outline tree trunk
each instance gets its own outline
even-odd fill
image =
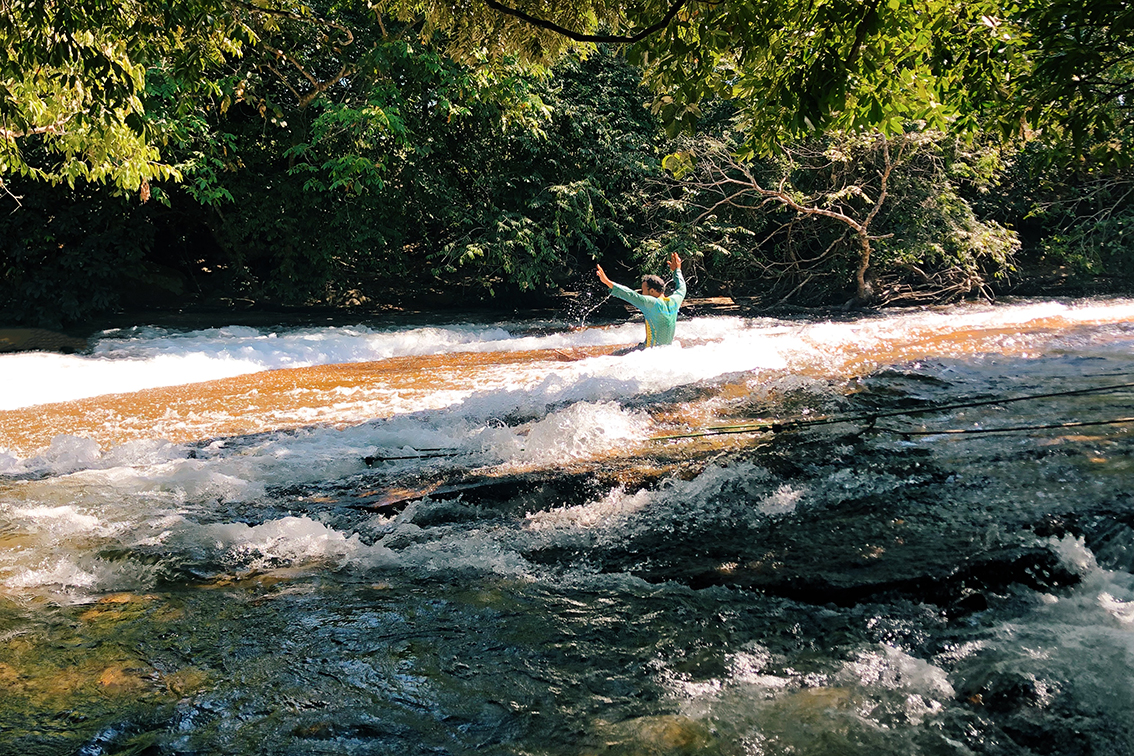
[[[856,272],[856,303],[862,305],[870,304],[874,301],[876,296],[871,283],[867,277],[870,265],[871,249],[869,237],[865,232],[865,228],[858,235],[860,243],[859,263]]]

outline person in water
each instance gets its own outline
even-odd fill
[[[646,321],[646,339],[634,348],[614,353],[620,354],[661,345],[667,345],[673,342],[678,311],[686,295],[686,286],[681,269],[681,261],[677,253],[672,253],[666,264],[673,273],[676,290],[669,296],[665,296],[665,282],[657,275],[643,276],[640,293],[620,284],[614,283],[605,273],[601,265],[597,265],[597,275],[601,282],[611,289],[611,295],[632,304],[642,311]]]

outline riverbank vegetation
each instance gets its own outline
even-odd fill
[[[221,305],[434,308],[478,303],[543,304],[560,293],[591,289],[597,260],[619,281],[657,270],[671,251],[682,253],[696,294],[743,297],[755,306],[916,304],[1013,293],[1124,291],[1134,283],[1134,176],[1129,82],[1134,80],[1134,10],[1129,2],[1043,3],[777,2],[755,11],[750,3],[598,4],[583,0],[528,6],[472,3],[463,15],[428,0],[384,4],[116,0],[97,4],[5,3],[0,74],[0,310],[11,323],[63,327],[121,308]]]

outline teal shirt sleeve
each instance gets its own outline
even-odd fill
[[[611,289],[611,295],[628,302],[641,309],[647,306],[650,300],[654,298],[631,289],[624,285],[615,283]]]
[[[676,288],[675,292],[669,297],[672,299],[676,299],[678,306],[682,303],[686,295],[687,291],[686,283],[682,272],[679,266],[674,272],[674,280]]]
[[[610,291],[612,295],[640,308],[649,307],[657,298],[648,295],[644,295],[624,285],[615,283]],[[682,272],[679,267],[674,273],[675,292],[668,298],[675,300],[679,306],[687,294],[686,283]]]
[[[683,275],[679,269],[674,272],[674,280],[676,287],[674,294],[660,298],[640,293],[620,284],[614,284],[611,289],[611,295],[633,305],[643,312],[646,323],[645,347],[651,347],[669,344],[673,342],[677,317],[679,308],[686,294],[686,286]]]

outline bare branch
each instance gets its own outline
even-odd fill
[[[276,67],[269,63],[263,64],[266,68],[277,76],[277,77],[283,84],[295,97],[297,101],[301,101],[303,97],[292,85],[284,75]]]
[[[813,280],[814,276],[813,274],[808,274],[800,283],[787,294],[778,300],[776,304],[783,304],[798,293],[807,284]]]
[[[264,65],[274,73],[292,93],[297,99],[299,108],[304,109],[317,97],[331,87],[336,82],[348,77],[354,73],[354,68],[345,63],[340,69],[339,72],[326,80],[321,82],[290,54],[284,51],[265,45],[266,49],[294,66],[309,83],[313,89],[309,93],[301,95],[287,80],[279,70],[270,64]]]
[[[551,31],[574,41],[580,42],[618,44],[633,44],[666,27],[689,0],[676,0],[661,20],[629,36],[586,34],[569,30],[552,22],[532,16],[523,11],[505,6],[496,0],[485,0],[487,6],[503,14],[515,17],[531,25]]]
[[[889,141],[884,134],[879,134],[883,143],[884,169],[880,175],[881,179],[880,184],[880,194],[863,224],[865,230],[875,218],[882,206],[888,193],[888,182],[895,163],[891,158]],[[899,150],[899,162],[904,151],[904,144]]]
[[[353,74],[355,69],[344,63],[337,74],[321,82],[290,54],[264,43],[263,48],[274,55],[277,59],[282,58],[296,68],[299,72],[312,85],[312,91],[307,94],[300,94],[297,90],[276,67],[269,63],[264,66],[277,76],[296,98],[300,109],[306,108],[315,98],[332,86],[335,82]],[[342,24],[319,17],[306,17],[293,12],[264,7],[241,0],[228,0],[230,5],[254,13],[260,13],[304,23],[335,29],[345,35],[345,39],[339,46],[334,48],[337,52],[354,43],[354,35],[350,28]]]
[[[21,197],[14,194],[1,177],[0,180],[0,189],[3,193],[12,198],[16,205],[11,212],[14,213],[22,208]]]
[[[24,130],[13,130],[0,127],[0,138],[11,141],[33,135],[62,133],[64,125],[71,119],[69,118],[51,124]]]

